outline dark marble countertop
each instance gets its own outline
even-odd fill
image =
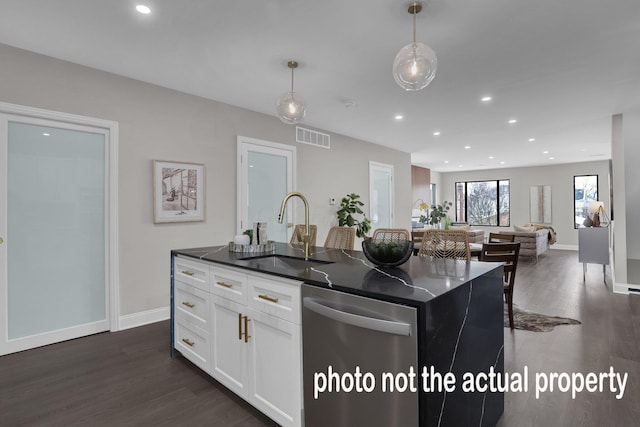
[[[267,253],[236,253],[228,251],[228,246],[218,246],[173,250],[172,254],[190,257],[219,264],[282,277],[300,280],[306,283],[382,300],[413,305],[430,301],[498,267],[498,264],[473,261],[468,262],[459,260],[439,259],[434,260],[413,256],[404,264],[395,268],[387,268],[377,267],[367,260],[362,252],[312,247],[310,259],[319,261],[307,265],[289,257],[303,258],[304,254],[302,246],[276,242],[276,251]],[[278,259],[268,258],[255,258],[276,255]]]

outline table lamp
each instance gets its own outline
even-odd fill
[[[601,201],[593,201],[595,202],[590,202],[588,208],[588,212],[593,215],[593,227],[606,227],[609,225],[609,221],[608,217],[604,208],[604,203]]]

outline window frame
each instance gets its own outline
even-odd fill
[[[579,178],[595,177],[595,190],[596,188],[595,197],[596,197],[594,201],[598,201],[600,196],[599,185],[599,174],[583,174],[579,175],[573,175],[573,194],[574,196],[573,201],[574,229],[578,229],[582,224],[578,225],[575,219],[577,217],[576,213],[578,209],[576,195],[576,179]],[[588,205],[586,205],[581,208],[586,215],[588,215]],[[582,199],[586,202],[586,198],[583,193]]]
[[[510,227],[511,215],[510,192],[511,188],[510,179],[503,179],[480,180],[464,181],[459,181],[454,183],[454,204],[456,221],[461,222],[465,222],[472,226],[503,227]],[[497,211],[497,224],[473,224],[469,223],[468,202],[468,190],[469,184],[477,184],[480,183],[495,183],[496,187],[496,195],[495,204]],[[501,224],[500,205],[501,188],[500,183],[503,182],[507,182],[508,184],[507,196],[508,204],[508,219],[505,224]],[[458,206],[458,185],[463,184],[464,203],[463,207]],[[464,211],[464,217],[460,218],[461,211]]]

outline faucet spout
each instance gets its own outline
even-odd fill
[[[283,222],[286,205],[289,200],[293,197],[298,197],[303,201],[305,210],[305,231],[302,240],[304,244],[305,250],[305,260],[308,260],[310,256],[310,235],[309,212],[309,206],[308,202],[306,198],[302,193],[298,192],[289,192],[284,198],[281,204],[280,212],[278,218],[278,222],[281,223]]]

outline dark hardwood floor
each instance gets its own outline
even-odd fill
[[[115,333],[105,333],[0,357],[0,426],[162,426],[166,425],[211,426],[272,426],[276,425],[183,358],[171,358],[169,352],[169,321]],[[505,329],[505,368],[507,372],[521,372],[527,365],[532,381],[536,373],[608,372],[610,367],[630,374],[622,401],[607,393],[580,393],[574,401],[567,393],[545,393],[537,400],[533,389],[526,393],[509,393],[505,395],[505,412],[498,427],[613,426],[640,426],[640,296],[612,295],[610,276],[604,284],[601,265],[589,265],[586,281],[582,282],[582,265],[578,263],[576,252],[553,250],[540,257],[539,263],[523,259],[518,266],[514,299],[518,308],[545,314],[571,317],[581,321],[582,325],[557,327],[553,332],[539,333]]]
[[[505,411],[498,427],[557,426],[618,426],[623,427],[640,426],[640,295],[627,296],[612,293],[612,281],[607,267],[607,280],[604,284],[602,265],[589,264],[584,283],[582,269],[575,251],[552,250],[541,256],[538,263],[525,260],[518,264],[514,302],[519,308],[529,311],[578,319],[583,324],[574,326],[559,326],[550,332],[533,332],[505,329],[505,372],[522,372],[525,365],[529,367],[529,378],[536,379],[534,374],[608,372],[611,366],[616,371],[628,372],[629,377],[623,399],[618,400],[610,393],[579,393],[574,401],[570,394],[558,392],[542,394],[537,400],[531,384],[529,393],[509,393],[505,395]]]
[[[182,357],[171,358],[169,349],[170,321],[165,321],[116,333],[103,333],[10,355],[0,357],[0,426],[231,426],[278,426]]]

